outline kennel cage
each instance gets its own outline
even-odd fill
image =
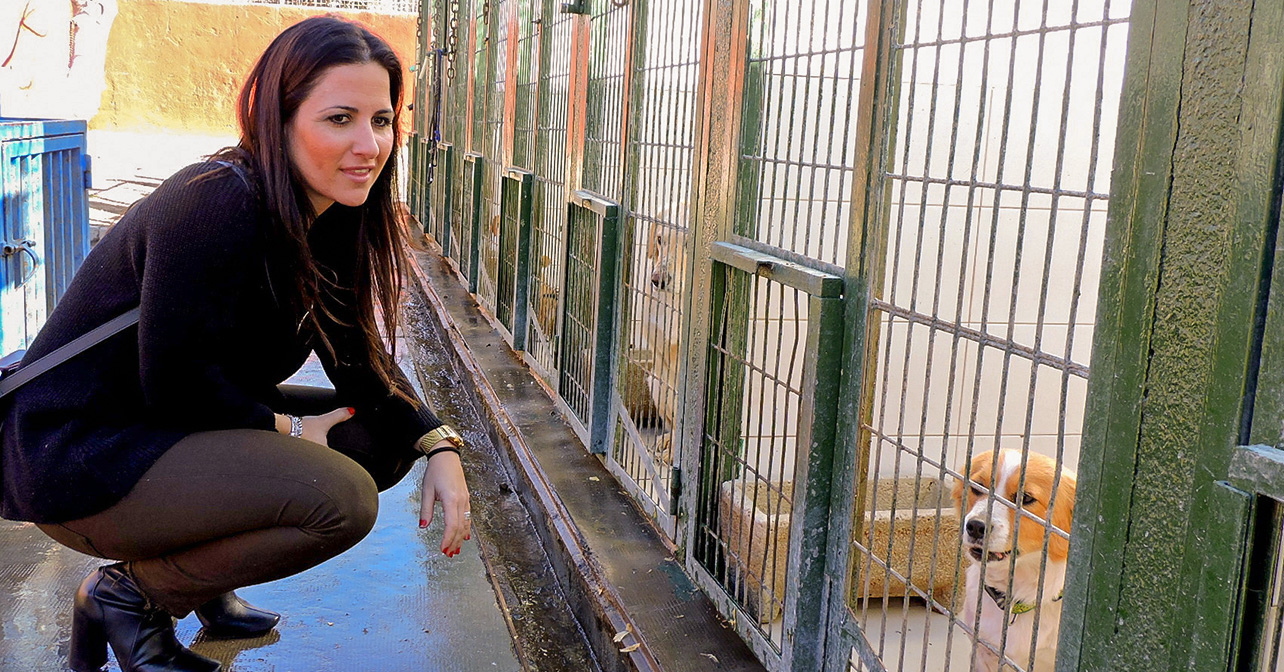
[[[1018,0],[829,0],[821,3],[681,0],[542,2],[463,0],[436,6],[436,26],[458,25],[462,37],[453,78],[444,82],[443,141],[474,150],[437,177],[458,192],[426,202],[460,224],[459,268],[497,324],[549,388],[565,415],[626,489],[685,552],[684,564],[769,669],[968,670],[972,653],[1004,643],[979,641],[957,607],[967,559],[959,554],[959,520],[950,497],[970,457],[999,446],[1049,455],[1070,471],[1076,464],[1130,3],[1117,0],[1039,3]],[[521,230],[529,232],[529,263],[520,271],[515,258]],[[530,168],[529,191],[507,186],[511,170]],[[991,495],[995,512],[1022,505]],[[531,204],[523,214],[507,194],[515,192]]]

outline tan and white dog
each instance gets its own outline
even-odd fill
[[[646,378],[656,412],[667,431],[657,439],[656,458],[667,464],[672,464],[672,440],[680,402],[680,359],[682,312],[687,266],[686,204],[677,205],[674,212],[664,212],[648,226],[645,252],[647,275],[647,298],[644,302],[643,340],[651,353],[650,374]]]
[[[960,514],[963,549],[970,560],[966,573],[966,589],[962,599],[960,620],[974,629],[977,637],[972,670],[995,672],[1001,668],[998,651],[1022,668],[1034,672],[1053,672],[1065,581],[1068,540],[1056,532],[1047,530],[1047,523],[1068,534],[1071,526],[1076,486],[1075,473],[1058,469],[1054,459],[1040,454],[1005,450],[974,455],[964,480],[955,485],[954,495]],[[1035,633],[1036,613],[1039,627]]]

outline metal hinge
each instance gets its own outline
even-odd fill
[[[681,476],[682,472],[679,466],[674,465],[671,469],[670,474],[670,482],[669,515],[676,515],[678,511],[682,490],[682,480]]]
[[[83,153],[81,155],[81,164],[84,186],[87,190],[92,188],[92,159],[90,155]]]

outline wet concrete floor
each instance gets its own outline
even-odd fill
[[[461,553],[450,559],[440,553],[441,517],[425,532],[417,528],[421,463],[403,481],[381,495],[379,516],[372,534],[348,552],[301,575],[237,591],[252,603],[283,612],[282,622],[275,631],[256,639],[218,640],[205,638],[194,615],[177,623],[178,638],[199,653],[222,661],[227,672],[464,672],[521,670],[509,629],[475,541],[466,542]],[[64,669],[68,644],[72,595],[86,573],[104,561],[77,553],[53,542],[32,525],[0,520],[0,672],[40,672]],[[289,382],[329,386],[314,358]],[[412,381],[417,381],[405,355],[402,363]],[[106,670],[119,670],[113,659]]]

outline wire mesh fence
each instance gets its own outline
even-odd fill
[[[533,168],[537,122],[536,105],[539,84],[541,27],[543,22],[541,5],[534,2],[516,2],[515,28],[517,56],[516,69],[513,75],[513,86],[515,90],[515,108],[512,123],[514,138],[512,165],[527,169]]]
[[[459,233],[454,204],[449,200],[454,196],[452,186],[456,180],[455,171],[456,155],[452,145],[440,142],[437,146],[425,144],[421,150],[425,154],[429,152],[435,152],[434,179],[431,184],[426,184],[421,187],[427,191],[429,200],[422,217],[431,222],[432,234],[441,247],[443,256],[449,258],[458,256]]]
[[[460,231],[458,256],[479,298],[545,383],[581,437],[687,555],[684,564],[769,668],[872,670],[1045,670],[1054,652],[1089,360],[1129,9],[1127,0],[820,0],[712,4],[699,0],[584,0],[580,2],[466,1],[456,78],[446,83],[441,136],[461,148],[442,187],[414,182]],[[858,401],[849,419],[829,411],[845,361],[865,363],[843,396]],[[844,310],[866,310],[864,334],[825,331]],[[729,81],[712,81],[709,58],[740,54]],[[519,208],[513,168],[530,168],[529,213]],[[823,653],[805,650],[823,622]],[[713,134],[726,110],[733,111],[730,132]],[[837,609],[822,619],[824,589]],[[867,289],[868,296],[842,296],[841,287]]]
[[[518,242],[520,199],[520,182],[506,177],[501,179],[500,213],[500,228],[498,234],[498,266],[496,276],[496,319],[512,333],[514,325]]]
[[[878,345],[866,389],[869,410],[860,427],[870,458],[863,522],[852,542],[860,581],[849,602],[870,649],[887,669],[1052,669],[1065,573],[1065,551],[1071,510],[1106,212],[1109,171],[1127,31],[1128,3],[1092,1],[1036,7],[1023,2],[958,3],[918,0],[890,6],[893,61],[899,71],[882,104],[895,108],[888,131],[892,151],[880,169],[886,193],[881,276],[874,293],[871,337]]]
[[[855,0],[825,0],[816,4],[757,1],[751,7],[741,131],[741,160],[737,233],[815,260],[839,266],[844,265],[851,220],[854,126],[846,122],[854,116],[865,32],[866,3]]]
[[[565,258],[567,286],[560,365],[559,393],[583,426],[587,427],[591,421],[594,317],[596,304],[592,283],[598,258],[597,219],[592,212],[578,207],[572,209],[567,222],[567,253]]]
[[[685,339],[683,314],[691,270],[690,200],[699,60],[699,32],[702,25],[703,3],[695,0],[662,0],[639,7],[630,74],[632,97],[626,151],[630,224],[624,250],[619,391],[619,427],[611,459],[620,477],[670,534],[675,534],[672,466],[682,461],[675,453],[682,431],[683,400],[681,355]]]
[[[622,196],[622,137],[631,31],[633,4],[614,0],[589,0],[590,54],[587,74],[586,115],[583,186],[618,202]]]
[[[574,15],[557,13],[553,0],[545,0],[542,5],[538,87],[535,108],[534,188],[532,226],[532,271],[529,291],[531,306],[527,342],[527,360],[548,384],[556,385],[559,378],[555,372],[559,369],[566,266],[566,215],[567,138],[570,95],[570,44]]]
[[[783,629],[779,623],[785,604],[798,422],[804,382],[802,378],[807,312],[806,293],[759,278],[751,278],[728,266],[720,266],[714,290],[716,316],[710,341],[710,387],[719,391],[708,402],[704,426],[697,556],[764,637],[777,651],[782,647]]]

